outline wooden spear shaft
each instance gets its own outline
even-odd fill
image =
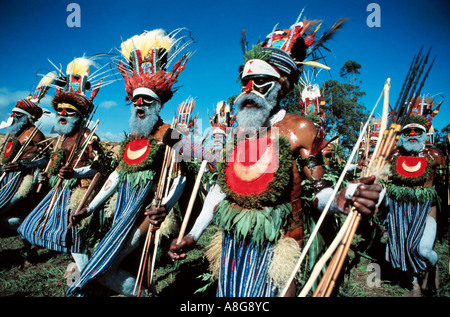
[[[63,180],[59,178],[57,183],[54,188],[54,190],[50,204],[46,210],[44,222],[42,223],[41,228],[42,229],[38,237],[41,238],[45,226],[49,218],[53,206],[57,199],[56,198],[57,196],[60,197],[60,195],[58,195],[59,189],[61,185]],[[85,143],[76,162],[74,166],[76,166],[80,160],[90,141],[94,135],[94,133],[99,123],[99,119],[98,119],[87,138],[86,137]],[[71,163],[77,151],[78,146],[81,141],[82,137],[80,137],[77,143],[73,147],[70,154],[65,166],[69,166]],[[35,233],[37,232],[39,225],[36,228]],[[83,133],[81,129],[79,133]],[[66,183],[63,190],[67,184]],[[62,190],[61,193],[62,195]]]
[[[18,152],[14,158],[11,162],[12,163],[17,161],[22,155],[31,142],[33,138],[34,138],[38,131],[38,128],[36,127],[35,126],[32,132],[24,144],[23,144]],[[0,178],[0,184],[4,177],[7,175],[5,174],[7,173],[3,172]]]
[[[178,237],[177,242],[178,245],[182,240],[184,236],[190,216],[195,200],[201,181],[204,172],[207,165],[207,160],[203,160],[200,167],[195,183],[185,215],[182,224]]]
[[[140,297],[142,290],[142,286],[144,275],[145,268],[147,267],[147,262],[149,255],[149,249],[152,243],[153,239],[153,226],[150,224],[147,232],[143,251],[141,255],[140,263],[133,293],[135,293],[138,286],[138,291],[137,296]],[[159,179],[157,189],[155,196],[156,205],[159,209],[162,199],[162,194],[164,190],[165,179],[168,167],[170,163],[168,161],[171,152],[170,148],[166,145],[163,161],[160,178]]]
[[[61,141],[63,136],[61,135],[60,135],[57,140],[55,146],[55,150],[53,152],[53,156],[54,154],[61,144],[62,143]],[[48,171],[50,168],[52,161],[52,159],[54,158],[50,157],[46,167],[44,171],[44,172],[48,172]],[[42,188],[43,184],[41,183],[40,182],[36,191],[38,194]]]
[[[349,239],[350,235],[350,230],[345,231],[345,232],[341,242],[327,269],[316,290],[312,297],[320,297],[324,296],[328,288],[330,283],[334,276],[333,272],[337,270],[339,266],[339,260],[342,255],[344,251],[344,247]],[[357,213],[353,208],[348,216],[350,218],[349,227],[352,227],[356,219]]]
[[[343,180],[358,149],[358,146],[365,134],[360,134],[360,135],[352,151],[346,165],[343,170],[336,184],[332,194],[327,203],[318,220],[316,225],[300,255],[300,257],[297,262],[296,265],[283,289],[280,293],[279,297],[284,297],[290,285],[294,279],[312,243],[332,203]],[[368,125],[377,106],[383,95],[383,91],[382,91],[377,101],[364,126],[363,131],[366,131]]]
[[[353,206],[351,211],[355,214],[352,220],[340,245],[338,251],[336,251],[335,255],[332,262],[334,264],[327,269],[327,271],[333,272],[325,275],[327,276],[322,279],[326,278],[323,289],[319,290],[320,291],[316,294],[328,297],[331,293],[333,289],[346,257],[355,233],[359,225],[360,220],[361,216]],[[379,156],[379,159],[377,167],[380,168],[383,166],[386,158],[389,154],[393,145],[392,141],[388,140],[382,150]],[[389,88],[389,82],[386,82],[384,89],[384,97],[385,95],[384,103],[387,103]],[[398,128],[396,125],[393,130],[391,139],[395,139],[396,132]],[[370,173],[368,168],[366,171],[366,176]]]

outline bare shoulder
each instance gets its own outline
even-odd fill
[[[162,124],[158,126],[154,134],[153,135],[158,142],[158,143],[162,143],[162,139],[165,133],[171,126],[171,125],[166,123],[162,123]]]
[[[427,149],[428,155],[429,155],[434,158],[434,162],[433,165],[445,165],[445,157],[443,153],[437,148],[433,146],[434,147],[427,147]]]
[[[315,124],[310,120],[302,116],[298,115],[290,114],[286,114],[282,120],[273,126],[278,127],[280,135],[282,135],[288,138],[292,146],[293,150],[297,150],[303,148],[309,151],[312,150],[317,142],[321,143],[321,140],[318,140],[318,135],[320,139],[320,134],[321,128]]]

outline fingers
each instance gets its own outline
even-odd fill
[[[168,252],[169,256],[174,260],[184,259],[186,257],[186,253],[182,250],[182,248],[186,243],[183,239],[178,245],[175,238],[174,240],[173,240]]]
[[[20,171],[22,166],[21,165],[19,162],[15,162],[13,163],[9,163],[4,165],[3,170],[5,172],[11,172]]]
[[[59,177],[64,179],[68,179],[73,177],[74,173],[74,171],[72,167],[68,166],[64,166],[59,170],[58,175]]]
[[[365,184],[373,184],[376,178],[375,176],[370,176],[366,177],[360,178],[354,181],[355,182]]]
[[[356,198],[356,196],[353,200],[353,205],[356,209],[359,212],[364,215],[369,216],[372,214],[375,209],[376,202],[375,202],[372,200],[361,198]]]
[[[352,198],[353,205],[358,211],[364,215],[370,215],[374,212],[376,208],[376,204],[378,203],[380,193],[382,189],[381,185],[375,184],[370,185],[362,185],[358,187],[354,194]],[[373,180],[369,179],[364,181],[372,182]]]
[[[378,200],[379,195],[382,190],[382,186],[377,184],[373,184],[375,185],[362,185],[358,187],[353,196],[367,198],[369,199]]]
[[[144,213],[144,214],[148,216],[148,219],[151,224],[157,227],[161,225],[167,215],[167,211],[165,207],[164,206],[156,208],[157,207],[152,206],[150,209],[146,209]]]

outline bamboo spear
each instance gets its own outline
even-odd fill
[[[310,277],[298,297],[303,297],[307,295],[324,266],[335,250],[344,243],[350,239],[350,242],[352,237],[348,230],[353,227],[354,223],[359,221],[359,213],[352,207],[343,225],[323,256],[314,267]],[[334,271],[339,267],[340,262],[335,256],[330,263],[324,275],[318,285],[316,291],[316,296],[318,291],[323,293],[322,289],[329,286],[330,280],[334,275]],[[359,142],[364,136],[367,131],[368,125],[375,110],[381,98],[386,93],[386,87],[389,87],[390,79],[388,78],[378,99],[368,119],[365,124],[359,137],[359,139],[354,148],[350,159],[352,158]],[[341,182],[339,180],[335,187],[334,193],[335,194],[340,186]],[[347,167],[345,167],[341,175],[341,178],[346,175]],[[344,250],[342,248],[337,251],[337,254],[342,254]],[[328,203],[330,204],[335,195],[333,194]]]
[[[135,287],[132,293],[135,293],[139,284],[137,296],[140,297],[142,292],[143,280],[144,276],[144,272],[147,267],[149,256],[149,251],[151,246],[154,239],[153,230],[154,232],[154,227],[151,223],[148,228],[143,251],[141,256],[140,263],[138,271],[138,275],[136,279]],[[168,160],[171,156],[171,150],[169,146],[166,146],[164,156],[163,162],[154,201],[153,204],[158,208],[160,207],[162,202],[165,183],[167,170],[170,163]],[[150,279],[149,283],[150,285],[151,281]],[[147,207],[148,209],[151,205]]]
[[[28,138],[24,144],[23,144],[14,158],[11,162],[11,163],[15,162],[20,158],[35,136],[39,130],[37,126],[36,125]],[[6,172],[3,172],[1,176],[0,177],[0,184],[6,175]]]
[[[178,244],[182,241],[192,210],[195,200],[201,181],[203,175],[208,162],[206,161],[208,160],[203,160],[200,167],[191,196],[189,202],[183,221],[177,240],[177,244]]]
[[[280,297],[283,297],[286,293],[295,276],[299,270],[302,263],[321,225],[324,219],[327,214],[330,207],[344,178],[357,151],[364,135],[362,132],[359,137],[347,162],[345,167],[338,180],[334,188],[333,192],[321,214],[313,231],[301,253],[300,257],[291,275],[280,294]],[[373,109],[363,127],[363,131],[366,131],[371,119],[374,112],[384,92],[382,91]]]
[[[366,171],[366,176],[372,174],[377,170],[382,169],[386,163],[389,155],[394,148],[398,139],[398,134],[401,128],[406,122],[411,110],[410,110],[421,90],[432,66],[434,61],[430,65],[417,91],[415,90],[427,62],[430,51],[424,58],[420,59],[420,52],[415,60],[420,60],[415,65],[412,73],[412,77],[405,79],[408,83],[406,90],[400,94],[404,94],[400,100],[400,107],[394,118],[391,118],[393,122],[390,127],[389,133],[383,135],[389,135],[380,151],[371,158],[371,163],[375,161],[377,162],[375,170],[372,169],[373,164],[369,164],[369,167]],[[354,222],[349,227],[346,233],[347,239],[341,242],[339,248],[331,262],[331,264],[328,268],[323,278],[324,282],[321,281],[321,288],[316,290],[313,296],[330,296],[343,264],[346,257],[354,235],[361,219],[361,215],[358,213]],[[306,289],[300,294],[305,296],[308,290]],[[413,102],[405,104],[405,100],[409,102],[413,96]],[[351,212],[356,214],[357,210],[353,207]],[[389,91],[389,87],[386,87],[386,91]],[[413,86],[410,85],[414,82]]]
[[[62,195],[63,191],[67,185],[67,181],[61,191],[59,189],[63,181],[61,178],[59,178],[53,192],[50,203],[46,209],[46,212],[42,215],[45,217],[43,223],[41,218],[36,228],[35,233],[39,230],[39,226],[41,226],[41,231],[38,238],[41,237],[54,205],[61,195]],[[83,133],[83,129],[81,129],[78,136],[76,141],[66,162],[65,166],[69,166],[74,158],[74,157],[78,151],[77,151],[82,139]],[[74,166],[76,166],[80,160],[87,146],[94,135],[94,133],[99,123],[99,118],[95,124],[90,133],[86,139],[79,156]]]
[[[53,153],[53,155],[60,146],[62,142],[62,135],[60,135],[57,140],[55,146]],[[51,156],[44,171],[44,172],[48,172],[51,166],[52,160],[53,159],[52,156]],[[38,194],[42,188],[43,184],[41,183],[40,182],[36,191]]]
[[[6,183],[2,188],[5,186],[6,186],[11,182],[17,177],[21,174],[19,173],[17,174]],[[47,149],[51,144],[50,142],[49,144],[44,147],[41,152],[41,153]],[[30,160],[32,162],[36,160],[39,156],[40,155],[37,155]],[[47,141],[45,140],[43,141],[42,141],[39,143]]]

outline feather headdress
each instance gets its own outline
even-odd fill
[[[288,29],[279,29],[277,24],[263,42],[256,45],[250,50],[247,50],[247,43],[245,38],[241,38],[241,42],[242,48],[245,52],[244,63],[251,59],[260,59],[269,63],[282,73],[286,74],[289,80],[294,83],[297,82],[302,66],[308,66],[329,69],[329,67],[316,61],[320,58],[316,54],[320,47],[327,49],[322,45],[327,41],[339,30],[347,19],[344,18],[339,20],[316,41],[316,35],[322,24],[321,20],[309,20],[302,17],[304,9],[303,9],[294,24]],[[243,31],[241,37],[245,37],[246,33]],[[242,73],[244,66],[241,66],[240,69]],[[304,60],[311,56],[309,61]]]
[[[104,79],[114,74],[107,74],[109,69],[103,70],[109,63],[109,62],[100,67],[96,60],[108,54],[99,54],[89,57],[84,56],[75,58],[67,65],[65,73],[61,67],[57,67],[52,63],[58,71],[58,78],[54,86],[56,91],[55,95],[52,101],[52,105],[55,110],[60,103],[67,103],[73,106],[77,112],[83,116],[89,115],[93,108],[93,100],[97,95],[101,87],[105,86],[117,80],[115,79],[106,81]],[[89,97],[86,94],[91,90]],[[91,71],[95,68],[94,72]]]
[[[42,108],[40,108],[39,104],[42,99],[46,94],[51,86],[57,79],[58,77],[56,72],[49,72],[41,79],[36,88],[32,93],[24,99],[18,100],[12,110],[14,112],[18,112],[27,115],[32,122],[36,121],[42,116],[43,112]]]
[[[177,39],[176,36],[184,29],[179,29],[169,34],[161,29],[156,29],[151,31],[146,31],[139,35],[135,35],[122,43],[120,52],[124,60],[119,62],[118,69],[125,81],[125,87],[127,95],[127,99],[132,100],[133,96],[136,92],[149,94],[154,98],[160,101],[161,105],[170,100],[176,90],[173,86],[181,72],[184,70],[186,62],[192,54],[188,53],[183,54],[179,60],[175,63],[171,71],[168,71],[170,63],[184,50],[193,42],[192,38],[184,36]]]
[[[410,114],[408,118],[405,123],[405,126],[412,123],[419,124],[425,127],[428,132],[432,129],[432,120],[439,112],[442,101],[437,105],[432,96],[426,95],[422,96],[418,96],[410,102]],[[414,102],[414,104],[411,103]]]

